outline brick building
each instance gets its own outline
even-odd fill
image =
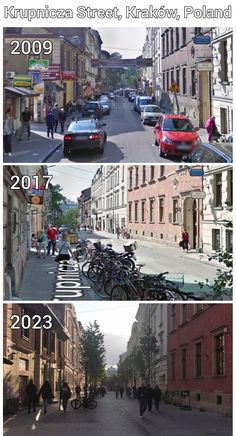
[[[128,168],[128,193],[127,197],[128,211],[128,227],[131,237],[137,239],[155,240],[157,242],[162,242],[169,245],[176,246],[181,238],[183,228],[186,228],[190,237],[190,244],[193,249],[202,249],[202,243],[201,227],[202,217],[202,200],[193,198],[193,193],[202,190],[203,181],[201,176],[191,177],[188,167],[181,165],[136,165]]]
[[[190,391],[190,398],[191,406],[224,414],[231,414],[232,410],[232,304],[174,304],[168,306],[168,391],[177,391],[186,390]]]

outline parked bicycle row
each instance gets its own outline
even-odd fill
[[[135,250],[137,249],[137,241],[130,241],[124,244],[124,251],[118,252],[112,248],[112,244],[102,245],[101,242],[93,242],[89,240],[82,240],[77,245],[74,255],[80,265],[83,276],[89,281],[92,288],[101,299],[122,300],[156,300],[160,301],[173,300],[203,300],[202,296],[183,291],[179,284],[167,278],[168,272],[164,272],[159,274],[147,274],[140,271],[146,265],[136,262]]]

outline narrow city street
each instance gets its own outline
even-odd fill
[[[181,248],[162,245],[145,241],[138,241],[138,247],[135,253],[137,260],[137,264],[143,264],[141,271],[148,274],[157,274],[168,271],[167,278],[181,285],[183,279],[184,283],[182,289],[187,292],[193,292],[204,297],[204,293],[210,291],[209,287],[203,286],[201,289],[197,282],[205,282],[206,278],[210,281],[216,276],[217,270],[221,265],[214,261],[209,263],[207,256],[193,251],[188,253],[184,253]],[[33,301],[42,300],[42,301],[55,299],[55,292],[58,270],[58,265],[55,261],[55,257],[47,256],[46,259],[38,259],[32,250],[27,262],[23,278],[19,289],[16,298]],[[126,241],[121,238],[118,241],[115,235],[102,232],[79,231],[79,239],[100,240],[104,244],[112,242],[114,250],[119,251],[124,251],[123,245]],[[81,286],[81,293],[76,297],[69,294],[63,299],[74,300],[96,300],[100,299],[93,290],[92,283],[85,278],[79,270],[76,279]],[[41,280],[35,281],[35,275],[36,271]],[[75,249],[75,245],[72,245],[72,249]]]
[[[36,413],[28,414],[26,410],[19,412],[19,414],[5,420],[4,430],[4,434],[8,436],[14,436],[17,428],[17,432],[18,436],[25,436],[33,432],[39,436],[47,436],[53,434],[58,436],[62,436],[66,433],[71,436],[121,436],[163,436],[231,436],[232,432],[232,421],[230,418],[218,415],[213,413],[196,410],[180,410],[180,408],[162,403],[158,412],[153,409],[151,412],[146,411],[142,420],[139,416],[139,406],[137,400],[120,399],[115,399],[115,393],[109,392],[104,398],[98,399],[98,404],[97,408],[93,410],[85,409],[73,410],[69,403],[66,414],[58,410],[58,404],[50,405],[48,409],[48,413],[44,415],[42,409],[38,408]]]
[[[159,156],[159,147],[154,144],[153,126],[143,125],[140,120],[140,116],[137,112],[133,110],[133,104],[126,99],[121,96],[116,107],[113,102],[110,115],[105,115],[102,119],[102,123],[106,123],[107,141],[105,146],[103,155],[91,150],[73,154],[68,158],[64,158],[62,143],[63,137],[60,133],[56,133],[53,139],[47,139],[46,126],[43,124],[32,124],[32,134],[30,140],[23,139],[19,142],[15,136],[13,140],[11,156],[4,156],[4,162],[8,163],[19,162],[28,162],[69,163],[73,162],[80,163],[113,163],[117,162],[126,163],[144,163],[148,162],[153,163],[165,163],[179,161],[179,158],[167,159]],[[206,141],[207,135],[205,130],[201,129],[199,133],[203,141]],[[66,125],[70,125],[68,119]]]

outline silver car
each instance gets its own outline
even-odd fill
[[[141,120],[144,125],[147,124],[155,125],[159,119],[162,114],[160,107],[156,105],[145,105],[143,110],[141,113]]]

